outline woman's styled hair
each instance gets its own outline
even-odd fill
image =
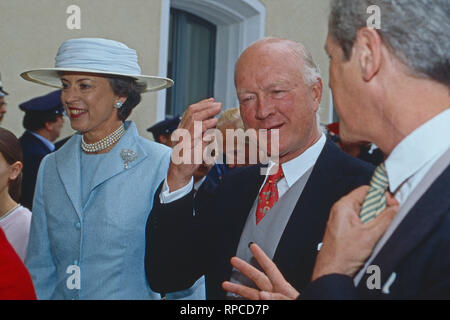
[[[133,108],[139,104],[141,100],[141,95],[144,91],[146,86],[137,82],[134,78],[125,77],[117,76],[119,77],[108,76],[107,78],[112,88],[113,92],[117,95],[122,96],[126,96],[127,98],[125,102],[119,110],[118,114],[121,121],[126,120],[132,112]]]
[[[0,152],[8,164],[11,165],[18,161],[23,162],[23,155],[21,146],[19,141],[13,133],[8,130],[0,127]],[[21,194],[22,171],[15,180],[10,181],[8,190],[11,197],[14,201],[18,202]]]

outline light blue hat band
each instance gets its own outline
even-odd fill
[[[129,48],[125,45],[119,42],[107,39],[93,38],[81,38],[79,39],[71,39],[64,42],[59,49],[55,61],[55,68],[72,68],[87,69],[134,75],[141,75],[141,70],[138,64],[138,58],[135,50]]]

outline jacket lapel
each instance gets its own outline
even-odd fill
[[[81,149],[80,145],[81,141],[81,134],[74,134],[58,152],[55,152],[56,168],[66,191],[67,195],[71,201],[76,212],[80,219],[82,215],[81,194],[81,178],[80,165]]]
[[[308,283],[310,275],[302,270],[311,270],[315,261],[316,250],[317,244],[321,241],[328,217],[329,210],[337,185],[342,177],[338,160],[333,158],[333,146],[329,145],[333,142],[327,141],[299,198],[288,223],[281,238],[274,256],[274,261],[286,277],[292,279],[299,279],[299,274],[304,274],[304,280],[298,281]],[[313,256],[304,254],[312,251]],[[315,248],[311,251],[311,247]]]
[[[125,134],[105,157],[103,162],[95,173],[90,184],[90,193],[98,186],[107,180],[121,173],[131,169],[142,161],[147,157],[147,154],[138,141],[138,135],[136,127],[133,122],[126,122],[124,126],[128,127]],[[122,153],[126,151],[130,151],[136,156],[128,159],[134,159],[127,162],[127,168],[125,168],[125,161],[122,157]]]
[[[230,239],[235,242],[233,246],[233,254],[235,254],[241,235],[250,211],[258,194],[260,188],[264,180],[265,176],[260,174],[261,165],[255,165],[250,167],[239,175],[239,182],[245,181],[248,182],[240,185],[241,186],[232,185],[232,189],[228,193],[233,195],[233,208],[230,213],[232,216],[226,219],[229,225],[228,227],[230,231]]]
[[[447,167],[445,171],[441,174],[427,191],[418,201],[403,220],[380,251],[371,264],[380,266],[382,286],[386,282],[398,264],[414,250],[429,235],[440,222],[444,214],[448,213],[448,209],[450,204],[450,167]],[[359,283],[359,286],[365,286],[367,279],[370,275],[366,274]]]
[[[148,155],[140,145],[138,141],[138,135],[136,127],[132,122],[127,121],[125,124],[126,129],[126,133],[106,156],[100,168],[94,175],[90,184],[90,193],[98,186],[107,180],[118,174],[131,169],[145,159]],[[83,207],[81,199],[81,168],[80,164],[81,160],[81,134],[75,134],[59,151],[55,153],[57,169],[67,193],[79,217],[82,218]],[[128,162],[128,167],[126,170],[121,154],[125,150],[133,150],[136,154],[136,159]]]
[[[262,165],[254,165],[243,169],[236,170],[243,170],[239,172],[239,179],[235,179],[232,183],[226,183],[229,187],[223,194],[227,194],[232,201],[229,201],[225,211],[222,207],[215,210],[226,213],[221,218],[223,230],[226,230],[226,239],[216,242],[222,244],[221,252],[223,252],[223,279],[229,279],[231,275],[232,267],[228,259],[236,254],[241,235],[245,226],[246,221],[265,177],[260,171]]]

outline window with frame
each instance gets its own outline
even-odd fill
[[[189,105],[199,101],[214,96],[214,90],[215,51],[216,43],[216,26],[205,20],[188,12],[171,8],[170,15],[169,46],[168,59],[168,67],[167,71],[168,77],[174,80],[174,86],[166,91],[166,116],[173,116],[182,114]]]

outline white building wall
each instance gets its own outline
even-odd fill
[[[322,122],[329,122],[328,60],[323,49],[326,37],[329,0],[124,0],[0,0],[0,26],[1,34],[0,57],[0,69],[4,87],[10,94],[7,98],[8,112],[1,125],[19,136],[23,133],[22,122],[23,113],[18,108],[18,104],[36,96],[50,92],[52,89],[25,81],[18,75],[23,71],[34,68],[53,66],[55,54],[60,44],[66,39],[80,37],[104,37],[120,41],[137,50],[143,74],[166,76],[167,69],[168,25],[170,6],[186,10],[198,15],[218,25],[218,38],[216,52],[215,97],[224,103],[225,108],[237,107],[233,79],[234,64],[239,54],[252,42],[264,36],[274,36],[287,38],[303,42],[310,50],[322,70],[324,90],[320,113]],[[141,135],[151,139],[145,128],[164,117],[165,103],[165,91],[157,93],[148,93],[143,95],[143,101],[133,112],[131,119],[136,122]],[[78,5],[81,10],[81,30],[69,30],[65,24],[70,15],[66,11],[70,5]],[[67,120],[62,137],[73,133]]]

